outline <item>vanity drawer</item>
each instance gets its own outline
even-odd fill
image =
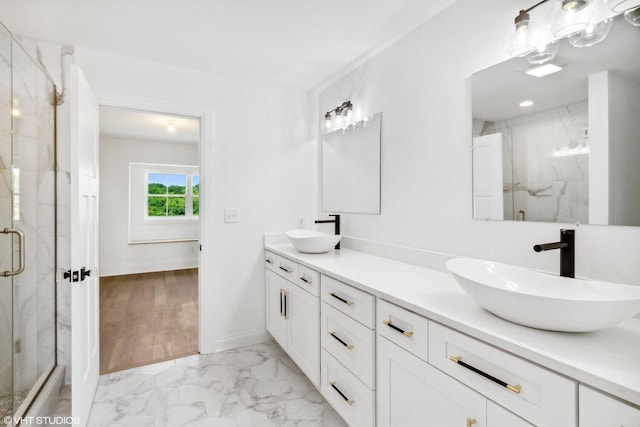
[[[307,291],[316,296],[320,296],[320,274],[316,271],[302,265],[298,265],[298,279],[297,284],[302,288]]]
[[[363,325],[324,302],[321,308],[321,337],[322,347],[333,356],[371,389],[375,388],[374,374],[375,370],[375,333]]]
[[[298,283],[298,264],[295,262],[281,256],[277,256],[276,263],[274,271],[281,276],[285,278],[293,283]]]
[[[321,275],[321,288],[322,300],[326,302],[340,311],[350,316],[371,329],[375,328],[374,315],[374,304],[375,300],[374,296],[325,275]]]
[[[271,252],[267,251],[265,251],[265,264],[266,268],[270,270],[275,272],[277,268],[277,264],[278,256]]]
[[[377,328],[378,334],[386,338],[424,360],[428,361],[428,320],[421,316],[383,300],[378,299],[377,308]]]
[[[326,350],[322,350],[322,365],[321,392],[327,401],[346,422],[351,427],[370,427],[374,426],[374,391],[371,390],[343,366],[332,356]]]
[[[576,427],[577,388],[576,383],[513,355],[431,321],[429,325],[429,363],[433,365],[533,424],[543,426]],[[483,376],[481,372],[493,378]]]

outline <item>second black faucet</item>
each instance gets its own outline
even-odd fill
[[[313,221],[317,224],[324,223],[333,223],[334,225],[334,234],[339,236],[340,232],[340,215],[329,215],[330,217],[334,217],[334,219],[332,220],[317,220]],[[340,249],[340,242],[339,242],[335,245],[335,249],[338,250]]]
[[[575,230],[567,229],[561,229],[560,231],[561,237],[560,242],[533,245],[534,251],[538,252],[556,249],[560,249],[560,275],[566,277],[575,278]]]

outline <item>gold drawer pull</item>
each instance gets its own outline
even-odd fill
[[[476,419],[472,418],[467,418],[467,427],[471,427],[473,425],[477,423]]]
[[[476,373],[517,394],[520,394],[521,390],[521,385],[511,385],[497,378],[466,363],[462,361],[462,357],[460,356],[455,357],[451,355],[450,360],[459,365]]]
[[[330,295],[335,298],[344,303],[351,306],[352,305],[355,303],[353,301],[349,301],[339,296],[333,292],[331,292]]]
[[[349,405],[352,405],[356,402],[352,399],[350,399],[334,384],[336,384],[335,381],[330,381],[329,384]]]
[[[336,335],[335,331],[331,332],[329,332],[329,336],[330,335],[345,347],[349,350],[352,350],[354,347],[354,345],[350,344],[348,344]]]
[[[413,333],[412,331],[405,331],[402,329],[394,325],[393,324],[390,320],[384,320],[383,323],[384,325],[388,326],[393,329],[403,334],[408,337],[412,337]]]

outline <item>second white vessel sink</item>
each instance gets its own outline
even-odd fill
[[[540,329],[570,332],[585,332],[607,328],[640,313],[640,286],[628,285],[562,277],[515,266],[488,261],[466,258],[458,258],[447,261],[447,267],[460,285],[476,302],[489,311],[500,317],[515,323]]]
[[[331,235],[313,230],[301,229],[294,229],[289,231],[285,234],[289,239],[296,250],[303,253],[324,253],[329,251],[334,248],[336,244],[340,241],[341,237],[340,235]]]

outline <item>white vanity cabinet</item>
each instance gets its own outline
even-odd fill
[[[321,275],[321,333],[322,353],[321,357],[322,369],[321,392],[332,406],[351,427],[371,427],[375,425],[375,296],[327,276]]]
[[[266,276],[266,328],[280,345],[316,387],[319,387],[320,375],[320,304],[319,297],[313,293],[314,289],[308,282],[314,283],[317,273],[292,261],[268,252],[265,259],[267,265]],[[300,279],[297,274],[302,266],[305,273],[304,289],[298,283]]]
[[[640,408],[631,406],[627,404],[584,386],[580,384],[579,391],[579,427],[640,427]]]

